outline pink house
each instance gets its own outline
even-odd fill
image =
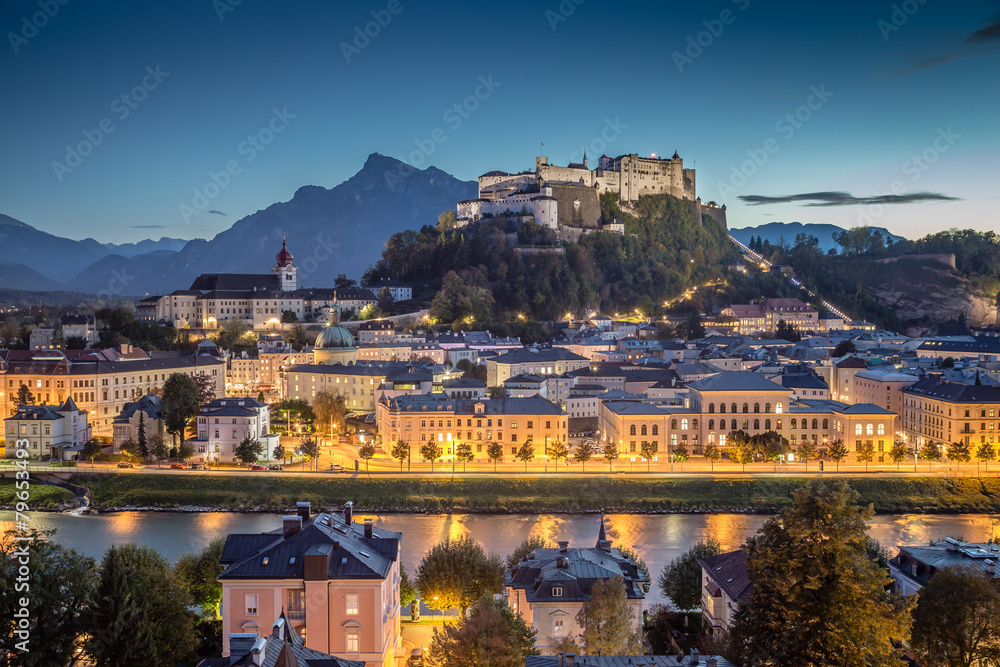
[[[347,503],[343,515],[323,513],[312,515],[310,502],[299,502],[297,515],[282,517],[282,528],[265,534],[230,534],[220,562],[225,568],[218,580],[222,583],[223,655],[230,655],[229,634],[258,634],[283,613],[308,648],[350,660],[363,661],[366,667],[396,667],[396,652],[401,649],[399,590],[399,554],[402,535],[375,527],[369,518],[362,524],[354,523],[352,503]]]

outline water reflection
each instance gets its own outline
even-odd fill
[[[41,530],[56,529],[55,540],[98,559],[110,545],[134,541],[152,546],[172,561],[184,553],[199,550],[216,537],[232,533],[258,533],[280,528],[280,516],[267,514],[122,512],[117,514],[75,516],[47,513],[29,513],[32,526]],[[373,518],[378,526],[404,534],[402,562],[413,573],[426,551],[440,540],[471,534],[487,549],[506,557],[525,537],[536,535],[553,541],[568,540],[572,546],[593,546],[597,539],[600,517],[596,514],[523,515],[445,515],[357,514],[355,519]],[[735,549],[760,528],[767,516],[738,514],[674,515],[632,515],[612,514],[604,517],[609,539],[615,544],[632,547],[645,559],[654,580],[666,564],[698,541],[713,537],[726,549]],[[949,536],[961,536],[970,541],[986,541],[1000,526],[1000,517],[993,515],[909,515],[877,515],[870,524],[870,534],[894,553],[896,545],[920,545]],[[12,528],[13,512],[0,512],[0,529]],[[651,602],[661,601],[655,586],[650,591]]]

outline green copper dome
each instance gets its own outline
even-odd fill
[[[329,324],[318,333],[314,346],[314,350],[351,348],[355,347],[355,341],[351,333],[345,328],[336,324]]]

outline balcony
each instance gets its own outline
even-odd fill
[[[305,609],[286,609],[285,612],[286,617],[290,620],[305,620]]]

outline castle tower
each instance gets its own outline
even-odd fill
[[[297,275],[297,268],[293,263],[293,257],[287,248],[286,240],[283,237],[282,249],[276,256],[276,264],[272,268],[272,272],[279,280],[281,290],[286,291],[293,291],[298,288]]]

